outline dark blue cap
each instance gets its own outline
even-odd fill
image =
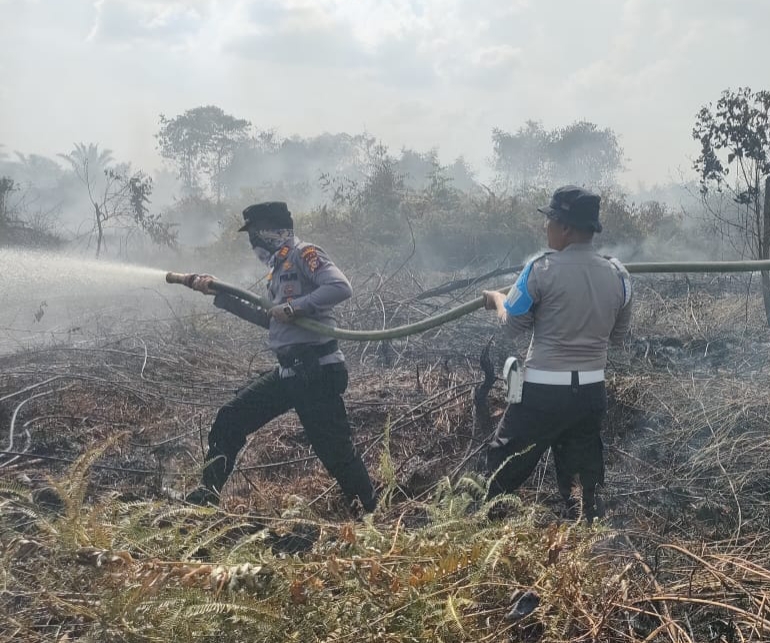
[[[264,202],[248,206],[242,213],[245,223],[238,231],[245,231],[250,228],[255,229],[293,229],[293,221],[289,210],[285,202]]]
[[[559,188],[555,191],[548,206],[538,209],[538,211],[559,222],[575,228],[601,232],[603,227],[599,221],[599,215],[601,196],[590,191],[573,185],[568,185]]]

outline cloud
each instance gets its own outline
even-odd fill
[[[463,62],[452,70],[452,79],[457,82],[462,82],[473,86],[484,87],[491,90],[511,81],[517,71],[523,66],[523,50],[519,47],[504,44],[492,46],[481,47],[471,52]]]
[[[344,69],[348,71],[350,81],[363,80],[398,86],[423,86],[435,80],[436,72],[427,52],[421,49],[420,43],[411,30],[396,34],[392,28],[396,21],[393,17],[383,23],[391,26],[384,31],[360,30],[352,14],[329,9],[329,3],[294,3],[293,2],[252,3],[242,15],[247,18],[224,46],[226,51],[239,57],[262,62],[269,61],[279,65],[298,66],[314,70],[329,69]]]
[[[490,133],[494,126],[513,131],[528,119],[541,120],[549,130],[583,118],[619,133],[633,170],[648,180],[660,180],[673,166],[686,164],[692,145],[690,134],[695,111],[728,87],[767,88],[767,75],[761,53],[764,25],[770,22],[770,2],[759,0],[587,0],[578,3],[565,0],[191,0],[0,0],[0,142],[26,153],[59,151],[75,140],[98,141],[140,164],[155,163],[153,133],[158,113],[174,114],[202,104],[218,104],[227,112],[291,134],[314,135],[324,130],[356,132],[365,127],[394,146],[433,147],[465,154],[480,167],[491,152]],[[51,118],[51,96],[55,96],[55,118]]]
[[[252,13],[250,21],[241,27],[239,34],[233,34],[224,46],[224,50],[247,59],[293,65],[302,65],[313,68],[329,66],[357,68],[366,62],[368,54],[348,25],[329,20],[317,11],[305,7],[295,10],[290,10],[274,5],[266,5],[264,10]]]
[[[424,89],[438,83],[466,82],[492,86],[507,79],[520,62],[523,50],[502,40],[490,39],[487,34],[492,21],[499,19],[511,20],[529,4],[523,1],[507,3],[483,0],[481,10],[471,19],[465,8],[468,4],[455,0],[408,2],[397,0],[362,0],[358,2],[326,0],[307,2],[300,0],[275,0],[271,2],[241,3],[243,22],[226,47],[228,51],[242,57],[290,65],[300,65],[315,69],[326,67],[348,68],[353,76],[396,87]]]
[[[93,25],[87,39],[92,42],[112,44],[125,44],[154,42],[171,46],[186,42],[200,31],[204,19],[202,2],[145,2],[133,0],[97,0],[94,4],[95,13]]]

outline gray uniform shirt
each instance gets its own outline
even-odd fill
[[[621,343],[630,326],[632,293],[629,274],[617,259],[604,257],[595,252],[591,243],[571,245],[559,252],[549,252],[536,257],[527,263],[510,291],[505,303],[508,314],[507,325],[516,332],[534,331],[524,366],[549,371],[588,371],[604,369],[606,365],[608,343]]]
[[[267,285],[268,297],[273,306],[289,302],[305,318],[314,320],[332,328],[336,328],[336,322],[332,314],[332,307],[352,296],[352,288],[346,277],[335,265],[321,248],[301,241],[295,237],[277,251],[271,259]],[[322,344],[328,342],[330,338],[300,327],[292,323],[283,323],[271,317],[269,327],[269,347],[275,351],[286,346],[300,344]],[[322,358],[323,363],[342,360],[342,352]]]

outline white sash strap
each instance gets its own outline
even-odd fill
[[[524,381],[537,384],[560,385],[570,385],[572,382],[572,372],[568,371],[548,371],[536,369],[524,368]],[[604,381],[604,370],[594,370],[592,371],[578,371],[578,381],[580,385],[595,383]]]

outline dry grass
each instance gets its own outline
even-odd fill
[[[757,298],[746,299],[739,284],[640,279],[633,339],[625,351],[612,353],[611,410],[606,431],[608,520],[592,526],[560,519],[551,463],[541,464],[503,522],[487,522],[482,479],[474,470],[485,429],[473,421],[472,390],[479,378],[476,356],[496,327],[482,312],[437,332],[392,345],[346,345],[353,381],[346,397],[357,441],[371,470],[386,490],[381,508],[367,522],[354,523],[290,414],[253,435],[219,511],[192,508],[166,499],[163,487],[183,489],[197,478],[205,435],[215,410],[250,373],[269,368],[272,361],[247,327],[218,315],[179,316],[144,326],[102,328],[88,343],[44,347],[0,357],[0,423],[4,453],[0,458],[0,613],[0,640],[28,641],[365,640],[394,641],[761,641],[770,639],[770,445],[766,330]],[[366,292],[346,310],[344,326],[393,325],[429,313],[401,293],[414,291],[416,276],[400,276]],[[505,620],[515,591],[536,589],[540,606],[520,621]],[[502,412],[501,390],[495,389],[491,401],[493,415]]]

